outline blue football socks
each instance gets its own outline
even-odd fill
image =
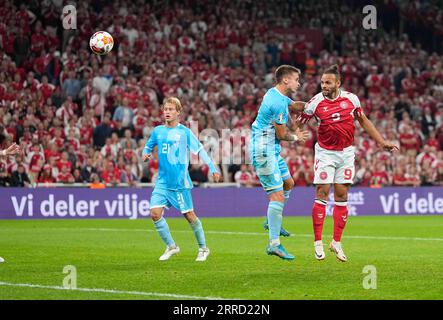
[[[172,247],[175,246],[175,243],[170,232],[169,227],[164,217],[161,217],[159,220],[154,222],[154,225],[157,231],[161,238],[168,247]]]
[[[277,201],[270,201],[268,208],[267,215],[269,227],[269,238],[273,245],[278,245],[279,243],[279,238],[282,222],[282,212],[285,204]]]
[[[190,224],[196,238],[199,248],[205,248],[206,246],[205,237],[201,221],[197,218],[194,222]]]

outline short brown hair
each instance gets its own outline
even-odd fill
[[[337,80],[341,80],[341,76],[339,70],[339,66],[336,64],[334,64],[327,68],[323,73],[324,74],[331,74],[335,75]]]
[[[296,73],[301,74],[301,73],[300,69],[297,68],[290,65],[282,65],[278,67],[275,72],[275,78],[277,83],[281,83],[281,82],[284,77],[293,73]]]
[[[169,98],[165,98],[162,105],[162,110],[167,103],[174,105],[176,107],[176,111],[180,113],[181,113],[183,109],[182,105],[180,101],[177,97],[167,97]]]

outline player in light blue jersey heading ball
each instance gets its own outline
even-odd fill
[[[289,108],[298,111],[306,103],[298,101],[294,101],[289,97],[299,88],[300,70],[290,65],[281,65],[275,70],[276,85],[267,91],[263,98],[256,118],[252,126],[252,138],[249,147],[250,158],[262,185],[269,197],[269,203],[265,228],[269,230],[270,241],[266,251],[269,255],[275,255],[286,260],[293,260],[295,257],[287,252],[280,242],[280,235],[286,236],[289,234],[282,227],[282,214],[284,206],[288,199],[294,184],[286,163],[280,155],[281,151],[280,141],[304,142],[308,136],[308,131],[302,131],[297,128],[294,132],[290,132],[287,127],[289,116]]]
[[[190,152],[197,154],[208,166],[215,182],[219,181],[221,177],[213,162],[197,138],[190,129],[180,124],[179,119],[182,109],[181,101],[176,96],[165,99],[162,108],[166,124],[155,127],[143,151],[143,161],[148,161],[155,146],[158,146],[159,174],[151,198],[151,217],[158,233],[166,245],[166,250],[159,260],[167,260],[173,255],[181,251],[173,239],[166,221],[163,216],[164,208],[174,207],[181,212],[190,224],[196,238],[199,248],[196,261],[206,261],[210,251],[206,244],[204,232],[201,222],[194,212],[191,191],[193,185],[189,175],[188,169],[190,158]]]

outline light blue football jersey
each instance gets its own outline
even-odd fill
[[[200,154],[202,158],[209,166],[211,173],[217,172],[214,165],[208,156],[201,143],[190,129],[179,123],[176,127],[170,128],[163,125],[157,126],[153,131],[143,150],[143,155],[151,153],[155,146],[158,146],[159,170],[158,176],[155,187],[161,189],[177,190],[184,189],[192,189],[193,185],[189,173],[188,169],[190,158],[190,151],[194,154]],[[209,159],[209,164],[204,158]]]
[[[252,137],[250,147],[250,151],[251,155],[267,156],[280,154],[281,150],[280,141],[276,136],[274,122],[278,124],[287,124],[289,114],[288,107],[292,102],[290,98],[284,95],[274,87],[269,89],[264,96],[256,118],[252,125]]]

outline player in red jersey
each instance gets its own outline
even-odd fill
[[[316,95],[304,106],[303,111],[298,120],[302,123],[307,123],[313,116],[319,121],[318,134],[318,140],[315,146],[314,181],[316,188],[316,195],[312,212],[313,225],[315,240],[314,244],[315,256],[318,260],[323,260],[325,256],[322,240],[322,233],[324,221],[326,214],[326,206],[331,184],[334,184],[334,205],[333,209],[334,229],[333,239],[328,247],[336,254],[339,260],[345,262],[347,258],[344,253],[341,244],[341,237],[348,218],[348,210],[347,205],[348,191],[353,181],[355,173],[355,149],[353,145],[355,126],[354,122],[356,118],[362,127],[384,150],[391,151],[398,150],[398,147],[386,141],[363,112],[358,97],[354,94],[340,89],[340,75],[337,65],[333,65],[324,72],[321,78],[321,92]]]

